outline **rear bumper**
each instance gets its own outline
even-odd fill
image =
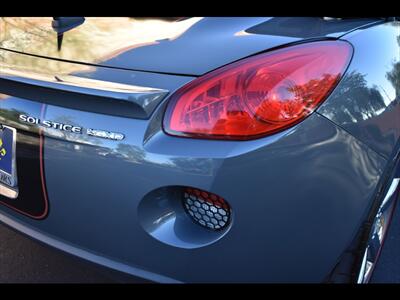
[[[179,283],[179,281],[141,269],[141,268],[134,267],[97,255],[96,254],[79,248],[40,232],[21,222],[19,222],[7,214],[2,212],[0,215],[0,221],[10,227],[25,235],[51,247],[52,247],[89,262],[111,269],[109,271],[111,275],[113,269],[114,270],[152,281],[163,283]],[[118,279],[123,276],[118,274]]]
[[[301,123],[280,134],[254,141],[239,142],[205,141],[169,137],[159,130],[143,144],[141,136],[127,135],[128,148],[119,147],[117,152],[111,150],[117,145],[95,145],[51,137],[45,137],[44,162],[50,209],[47,219],[39,221],[21,215],[5,207],[0,207],[0,221],[42,242],[79,257],[116,270],[157,282],[320,282],[324,280],[355,236],[371,205],[377,184],[386,164],[385,160],[353,137],[320,115],[314,114]],[[153,190],[175,185],[196,187],[220,195],[230,203],[234,216],[230,229],[220,238],[210,243],[199,244],[191,249],[164,243],[152,237],[141,224],[140,205]],[[163,235],[166,239],[175,232],[168,231]],[[55,109],[48,113],[56,115]]]

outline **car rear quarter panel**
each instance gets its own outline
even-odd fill
[[[385,160],[349,134],[321,116],[315,114],[302,123],[283,133],[255,141],[235,142],[191,140],[167,136],[161,131],[156,132],[147,143],[143,143],[146,121],[96,115],[48,106],[45,118],[58,119],[66,115],[83,126],[99,126],[107,124],[107,128],[125,128],[126,138],[122,143],[99,143],[93,139],[84,141],[69,137],[56,137],[48,133],[45,139],[44,165],[51,213],[43,221],[36,221],[18,214],[7,208],[2,208],[2,212],[38,231],[65,243],[61,248],[67,250],[71,245],[128,266],[133,266],[184,282],[318,282],[324,279],[355,235],[364,217],[385,164]],[[230,231],[215,243],[196,249],[177,248],[157,241],[144,231],[138,220],[138,205],[148,193],[158,188],[172,185],[185,185],[197,187],[220,195],[229,201],[234,212],[234,219]],[[146,278],[157,280],[156,276]]]
[[[400,132],[400,23],[397,21],[357,30],[341,38],[348,40],[354,47],[354,55],[351,63],[343,79],[331,97],[319,108],[318,112],[331,120],[362,141],[372,149],[387,159],[392,157],[397,150]]]

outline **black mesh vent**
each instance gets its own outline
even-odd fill
[[[188,188],[184,191],[183,198],[183,204],[185,209],[195,223],[212,230],[221,230],[229,224],[231,215],[230,208],[226,201],[222,198],[216,195],[207,192],[201,191],[197,189]]]

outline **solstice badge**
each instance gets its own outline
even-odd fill
[[[88,135],[101,138],[120,141],[125,138],[124,134],[105,130],[89,128],[85,129],[82,127],[49,120],[42,120],[38,118],[21,114],[18,119],[23,122],[40,126],[47,128],[50,128],[73,133],[80,134],[86,133]]]

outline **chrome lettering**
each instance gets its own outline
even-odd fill
[[[83,134],[83,128],[79,126],[75,126],[71,124],[66,124],[58,122],[47,120],[41,120],[37,118],[21,114],[19,116],[19,120],[26,123],[39,125],[45,127],[79,134]],[[91,136],[108,139],[113,140],[121,140],[125,138],[124,134],[120,133],[103,130],[89,128],[86,130],[86,134]]]

